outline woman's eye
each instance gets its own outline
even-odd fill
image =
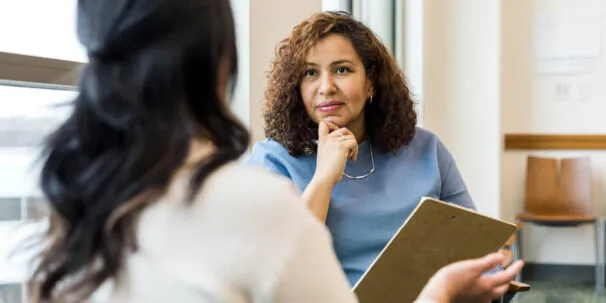
[[[304,76],[307,77],[315,76],[316,75],[316,71],[314,70],[307,70],[304,72]]]
[[[351,71],[349,68],[345,67],[338,67],[336,70],[336,71],[338,74],[342,74],[347,73]]]

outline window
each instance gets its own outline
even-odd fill
[[[47,134],[66,118],[71,108],[71,102],[77,94],[66,86],[51,85],[42,83],[23,82],[2,79],[0,83],[0,237],[0,297],[0,303],[26,303],[26,280],[29,270],[28,265],[37,247],[30,246],[27,240],[41,232],[46,223],[47,214],[44,201],[38,187],[39,168],[37,161],[42,143]]]
[[[23,289],[22,284],[5,284],[0,286],[0,303],[20,303],[24,302]]]
[[[8,86],[0,86],[0,137],[0,186],[0,198],[15,198],[34,194],[34,189],[37,185],[37,181],[32,174],[34,161],[38,155],[40,145],[45,136],[67,116],[70,102],[75,96],[75,92],[70,91]]]

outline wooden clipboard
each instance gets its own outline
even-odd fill
[[[356,284],[353,289],[361,303],[384,302],[413,302],[421,291],[430,277],[442,267],[453,262],[471,258],[477,258],[499,250],[507,240],[516,230],[516,225],[486,216],[456,205],[425,197],[388,243],[383,250]]]

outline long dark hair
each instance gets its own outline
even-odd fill
[[[51,207],[50,226],[46,235],[47,243],[32,279],[34,287],[32,294],[34,302],[79,301],[89,296],[105,281],[115,276],[123,261],[124,254],[136,250],[133,221],[143,208],[164,192],[174,174],[184,164],[192,139],[209,139],[215,146],[213,154],[198,163],[191,181],[190,198],[197,192],[207,176],[222,165],[241,156],[248,146],[248,131],[232,116],[218,88],[220,84],[219,76],[222,66],[229,66],[231,84],[236,80],[237,68],[234,23],[229,0],[78,0],[78,36],[88,52],[90,61],[82,73],[77,97],[70,117],[47,139],[42,157],[41,187]]]

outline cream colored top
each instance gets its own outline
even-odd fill
[[[106,289],[108,302],[190,303],[211,302],[357,302],[332,248],[329,232],[308,210],[289,181],[257,169],[236,164],[229,164],[214,172],[207,180],[199,193],[189,205],[186,201],[186,196],[189,176],[187,172],[178,174],[166,195],[142,212],[137,230],[139,251],[128,256],[118,277]]]

